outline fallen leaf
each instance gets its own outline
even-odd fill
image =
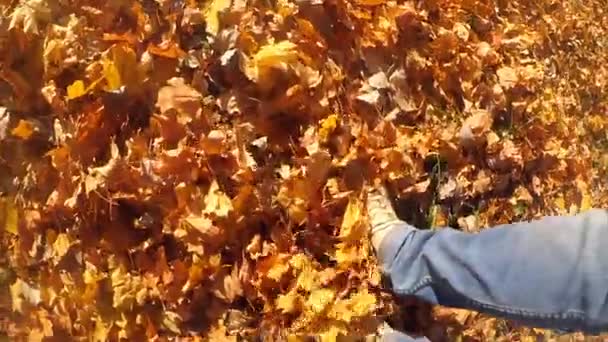
[[[220,234],[220,230],[214,225],[212,220],[205,216],[189,216],[183,220],[191,227],[195,229],[199,232],[206,236],[212,237],[216,237]]]
[[[493,119],[490,113],[486,110],[474,110],[471,115],[462,124],[459,134],[460,144],[466,148],[471,148],[481,146],[486,140],[486,135],[491,129],[493,123]]]
[[[122,85],[121,77],[118,69],[114,62],[108,59],[102,59],[103,70],[103,74],[106,81],[106,90],[111,91],[118,90]],[[70,98],[69,92],[68,88],[68,98]]]
[[[207,194],[204,199],[205,208],[204,212],[209,214],[213,214],[218,217],[227,217],[233,208],[231,199],[222,192],[219,188],[218,182],[214,180],[211,185]]]
[[[28,0],[20,3],[10,15],[11,20],[8,26],[9,30],[19,27],[26,33],[35,34],[39,34],[39,25],[44,22],[50,19],[51,11],[45,1],[41,0]]]
[[[517,83],[519,79],[517,75],[516,69],[509,67],[503,67],[499,69],[498,68],[497,73],[499,80],[500,85],[504,88],[507,89],[513,88]]]
[[[340,229],[339,238],[344,241],[357,241],[365,237],[366,231],[364,215],[364,207],[362,201],[356,197],[352,196],[348,203]]]
[[[17,208],[12,199],[3,197],[0,197],[0,222],[3,222],[3,230],[10,233],[14,235],[18,235],[18,229],[19,213]]]
[[[24,308],[24,304],[34,305],[38,305],[41,301],[41,291],[37,288],[30,285],[19,278],[10,286],[10,291],[12,302],[13,311],[17,312],[22,313]]]
[[[106,324],[100,319],[102,318],[97,318],[95,321],[95,326],[92,338],[94,342],[103,342],[107,341],[108,335],[110,331],[111,327],[111,324]]]
[[[29,139],[34,133],[35,131],[35,125],[30,121],[21,119],[18,124],[11,132],[12,135],[25,140]]]
[[[150,44],[147,49],[150,53],[154,55],[174,59],[186,57],[186,53],[181,49],[177,43],[171,40],[167,40],[162,42],[162,43],[158,45]]]
[[[0,141],[4,140],[6,137],[7,132],[9,123],[10,121],[10,115],[6,107],[0,107]]]
[[[263,45],[260,49],[249,61],[246,68],[246,73],[249,78],[255,82],[261,81],[265,81],[268,71],[272,69],[276,69],[286,71],[289,65],[296,63],[299,55],[297,45],[289,41],[282,41],[273,44]]]
[[[279,295],[276,300],[276,307],[282,311],[282,313],[294,313],[298,312],[301,308],[302,303],[300,295],[295,291],[293,290],[283,295]]]
[[[356,0],[356,3],[360,5],[367,6],[376,6],[384,4],[387,1],[385,0]]]
[[[308,308],[313,312],[318,314],[324,311],[333,301],[336,295],[332,289],[318,289],[313,291],[312,291],[305,304],[307,308]]]
[[[206,30],[214,36],[218,34],[220,26],[220,19],[219,17],[221,12],[229,8],[232,0],[211,0],[208,4],[204,11],[204,15],[206,24]]]
[[[72,243],[69,238],[67,234],[63,233],[60,233],[56,238],[52,245],[53,247],[53,256],[55,260],[56,264],[63,256],[65,256],[72,245]]]
[[[163,317],[162,320],[162,325],[170,331],[178,335],[181,331],[180,327],[179,329],[179,325],[181,322],[181,318],[177,313],[170,311],[164,311]]]
[[[326,142],[329,138],[331,134],[335,131],[339,124],[339,119],[337,115],[333,114],[320,121],[319,138],[320,140]]]
[[[87,94],[87,88],[85,88],[85,83],[81,80],[77,80],[67,87],[67,97],[70,101],[71,100],[81,97]]]
[[[174,78],[166,82],[170,85],[161,88],[158,93],[157,103],[156,104],[162,114],[172,109],[176,110],[179,112],[194,116],[201,106],[202,95],[193,88],[185,84],[185,80],[181,78]]]

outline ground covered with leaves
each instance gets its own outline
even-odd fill
[[[384,285],[368,240],[363,188],[387,181],[403,218],[423,229],[450,226],[472,232],[496,224],[607,206],[608,6],[605,0],[441,0],[407,1],[367,0],[107,0],[4,0],[0,2],[0,132],[0,330],[16,340],[76,340],[103,341],[184,338],[215,341],[237,339],[294,340],[309,335],[333,342],[337,336],[363,337],[374,334],[383,321],[408,321]],[[495,340],[527,340],[546,332],[516,328],[511,323],[463,311],[437,309],[432,320],[417,327],[434,339]]]

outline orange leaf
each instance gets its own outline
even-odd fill
[[[35,128],[34,124],[29,121],[25,120],[20,120],[17,126],[11,131],[12,135],[20,138],[26,140],[30,138],[33,134],[35,130]]]

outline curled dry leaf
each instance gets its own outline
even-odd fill
[[[516,69],[515,69],[511,67],[503,67],[499,69],[498,68],[497,72],[499,83],[504,89],[508,89],[512,88],[518,83],[519,77],[518,77]]]
[[[486,142],[486,135],[491,129],[493,123],[493,119],[490,113],[486,110],[478,110],[473,111],[471,116],[466,119],[462,125],[459,134],[460,143],[463,147],[468,148],[477,147]]]
[[[194,116],[201,107],[202,95],[192,87],[188,86],[183,78],[173,78],[166,82],[170,85],[161,88],[158,93],[157,106],[162,114],[166,113],[170,110],[176,110],[180,113],[187,114],[190,116]]]
[[[4,140],[5,139],[7,135],[8,127],[10,120],[10,115],[6,107],[0,107],[0,141]]]

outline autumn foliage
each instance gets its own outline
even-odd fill
[[[401,1],[373,0],[111,0],[0,0],[0,317],[0,330],[18,340],[138,341],[179,337],[212,341],[246,339],[284,340],[313,335],[332,342],[339,336],[361,337],[375,333],[381,323],[399,311],[383,283],[367,235],[364,188],[383,182],[389,184],[403,218],[422,228],[450,226],[473,232],[483,227],[551,214],[564,214],[606,205],[608,101],[608,8],[603,0],[447,0]],[[483,341],[512,333],[453,318],[452,333]]]

